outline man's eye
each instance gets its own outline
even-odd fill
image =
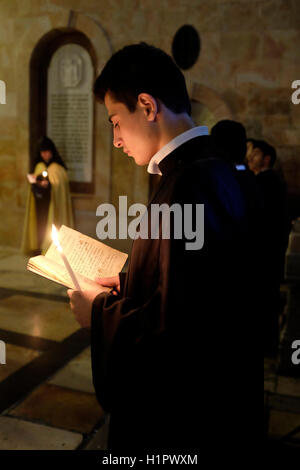
[[[119,127],[119,123],[115,123],[117,124],[114,124],[114,128],[115,128]]]

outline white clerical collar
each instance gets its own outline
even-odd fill
[[[173,139],[161,148],[151,159],[148,165],[147,171],[152,174],[157,174],[161,175],[162,174],[160,170],[158,165],[164,158],[178,147],[183,144],[192,139],[196,137],[204,135],[208,135],[208,126],[199,126],[190,129],[180,134]]]

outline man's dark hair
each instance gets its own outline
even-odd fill
[[[220,157],[229,162],[234,164],[243,162],[246,154],[247,149],[246,144],[246,132],[244,127],[241,123],[231,120],[222,120],[217,123],[211,130],[211,134],[213,141],[214,145],[219,149],[219,157]]]
[[[135,112],[138,95],[141,93],[147,93],[151,95],[155,98],[161,100],[166,107],[177,114],[184,112],[191,114],[191,106],[186,87],[184,76],[171,57],[166,53],[160,49],[143,42],[127,46],[113,54],[106,64],[101,73],[96,80],[94,86],[94,93],[98,100],[102,102],[104,101],[105,94],[109,91],[116,100],[125,104],[130,112]]]
[[[263,140],[254,140],[253,147],[254,148],[259,148],[262,152],[264,156],[264,157],[269,156],[270,156],[270,167],[273,167],[276,160],[276,152],[275,148]]]

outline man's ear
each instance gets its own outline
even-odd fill
[[[148,121],[155,121],[158,111],[158,102],[152,95],[145,93],[140,93],[138,96],[138,104],[142,109]]]
[[[269,168],[270,164],[271,158],[269,155],[265,155],[264,158],[264,162]]]

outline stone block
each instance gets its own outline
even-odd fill
[[[222,14],[221,7],[217,4],[212,5],[212,2],[198,2],[193,6],[189,5],[186,12],[186,15],[181,17],[181,25],[186,24],[192,24],[198,31],[201,37],[203,32],[217,32],[221,30],[222,26]]]
[[[219,33],[213,32],[202,32],[202,29],[200,33],[201,43],[201,47],[199,59],[198,58],[199,62],[205,61],[209,61],[218,63],[222,62],[222,52]]]
[[[237,92],[236,90],[232,89],[227,89],[221,95],[235,116],[246,111],[247,105],[247,98],[248,97],[243,94]]]
[[[65,366],[46,382],[50,384],[71,389],[85,392],[93,394],[95,391],[92,381],[91,356],[90,347],[84,350],[84,351],[74,358]]]
[[[76,432],[83,433],[91,432],[93,428],[101,418],[103,416],[103,412],[94,394],[77,391],[49,384],[44,384],[36,389],[9,414],[34,421],[38,421],[48,425]]]
[[[262,42],[262,56],[264,60],[274,59],[281,60],[289,61],[293,63],[300,61],[297,44],[298,46],[300,43],[300,31],[294,30],[287,31],[278,30],[274,31],[268,31],[263,35]]]
[[[294,25],[293,7],[292,0],[267,0],[259,4],[259,9],[264,31],[265,30],[284,30],[292,28]]]
[[[277,388],[277,393],[281,395],[293,396],[300,397],[300,380],[299,378],[280,376],[278,377]]]
[[[291,108],[290,93],[290,89],[282,88],[270,89],[258,87],[253,85],[253,86],[249,88],[248,105],[248,113],[251,115],[259,116],[261,117],[265,115],[272,114],[289,114]]]
[[[221,32],[220,35],[220,44],[222,45],[222,49],[221,53],[224,60],[233,61],[245,61],[258,60],[260,53],[260,47],[261,35],[257,33],[251,32]]]
[[[4,416],[0,416],[0,450],[34,450],[72,450],[78,447],[82,440],[82,434],[71,432],[39,424]]]
[[[253,138],[260,139],[264,136],[262,136],[262,131],[263,127],[262,126],[262,122],[260,118],[253,117],[251,117],[247,114],[243,116],[240,116],[238,120],[243,123],[246,129],[247,137],[249,138]]]
[[[300,426],[300,414],[296,413],[292,413],[283,411],[271,410],[270,412],[269,431],[269,435],[275,437],[281,437],[287,434],[292,431],[297,427]],[[300,439],[300,430],[294,437]]]
[[[292,0],[292,27],[299,30],[300,28],[300,2],[297,0]]]
[[[0,380],[1,382],[22,367],[23,367],[39,356],[40,353],[38,351],[23,347],[11,344],[6,344],[6,364],[0,366]]]
[[[262,31],[264,27],[264,23],[259,13],[259,9],[257,3],[249,2],[224,2],[220,7],[219,13],[221,20],[221,31],[229,31],[231,32],[236,31],[240,32],[247,31]]]
[[[2,195],[0,198],[1,202],[0,207],[0,219],[6,222],[2,223],[0,227],[0,245],[5,246],[12,246],[19,247],[21,244],[21,240],[23,224],[23,218],[21,214],[16,210],[15,205],[15,201],[16,193],[14,197],[8,190],[6,193],[6,199],[2,201]]]
[[[158,35],[161,37],[167,37],[171,46],[173,38],[174,37],[178,29],[186,23],[183,22],[183,18],[187,19],[186,12],[186,7],[177,7],[179,8],[168,9],[162,9],[160,13],[160,18],[158,28]],[[199,23],[194,21],[193,20],[193,25],[197,24],[197,28],[199,28]]]
[[[245,84],[251,84],[256,85],[263,88],[276,88],[281,86],[281,76],[282,66],[279,61],[273,60],[264,60],[263,63],[254,60],[252,61],[243,61],[237,63],[234,71],[236,79],[237,86]]]
[[[0,43],[1,47],[4,45],[8,45],[12,46],[14,39],[14,21],[15,20],[6,18],[4,22],[2,18],[1,18],[0,39]]]

